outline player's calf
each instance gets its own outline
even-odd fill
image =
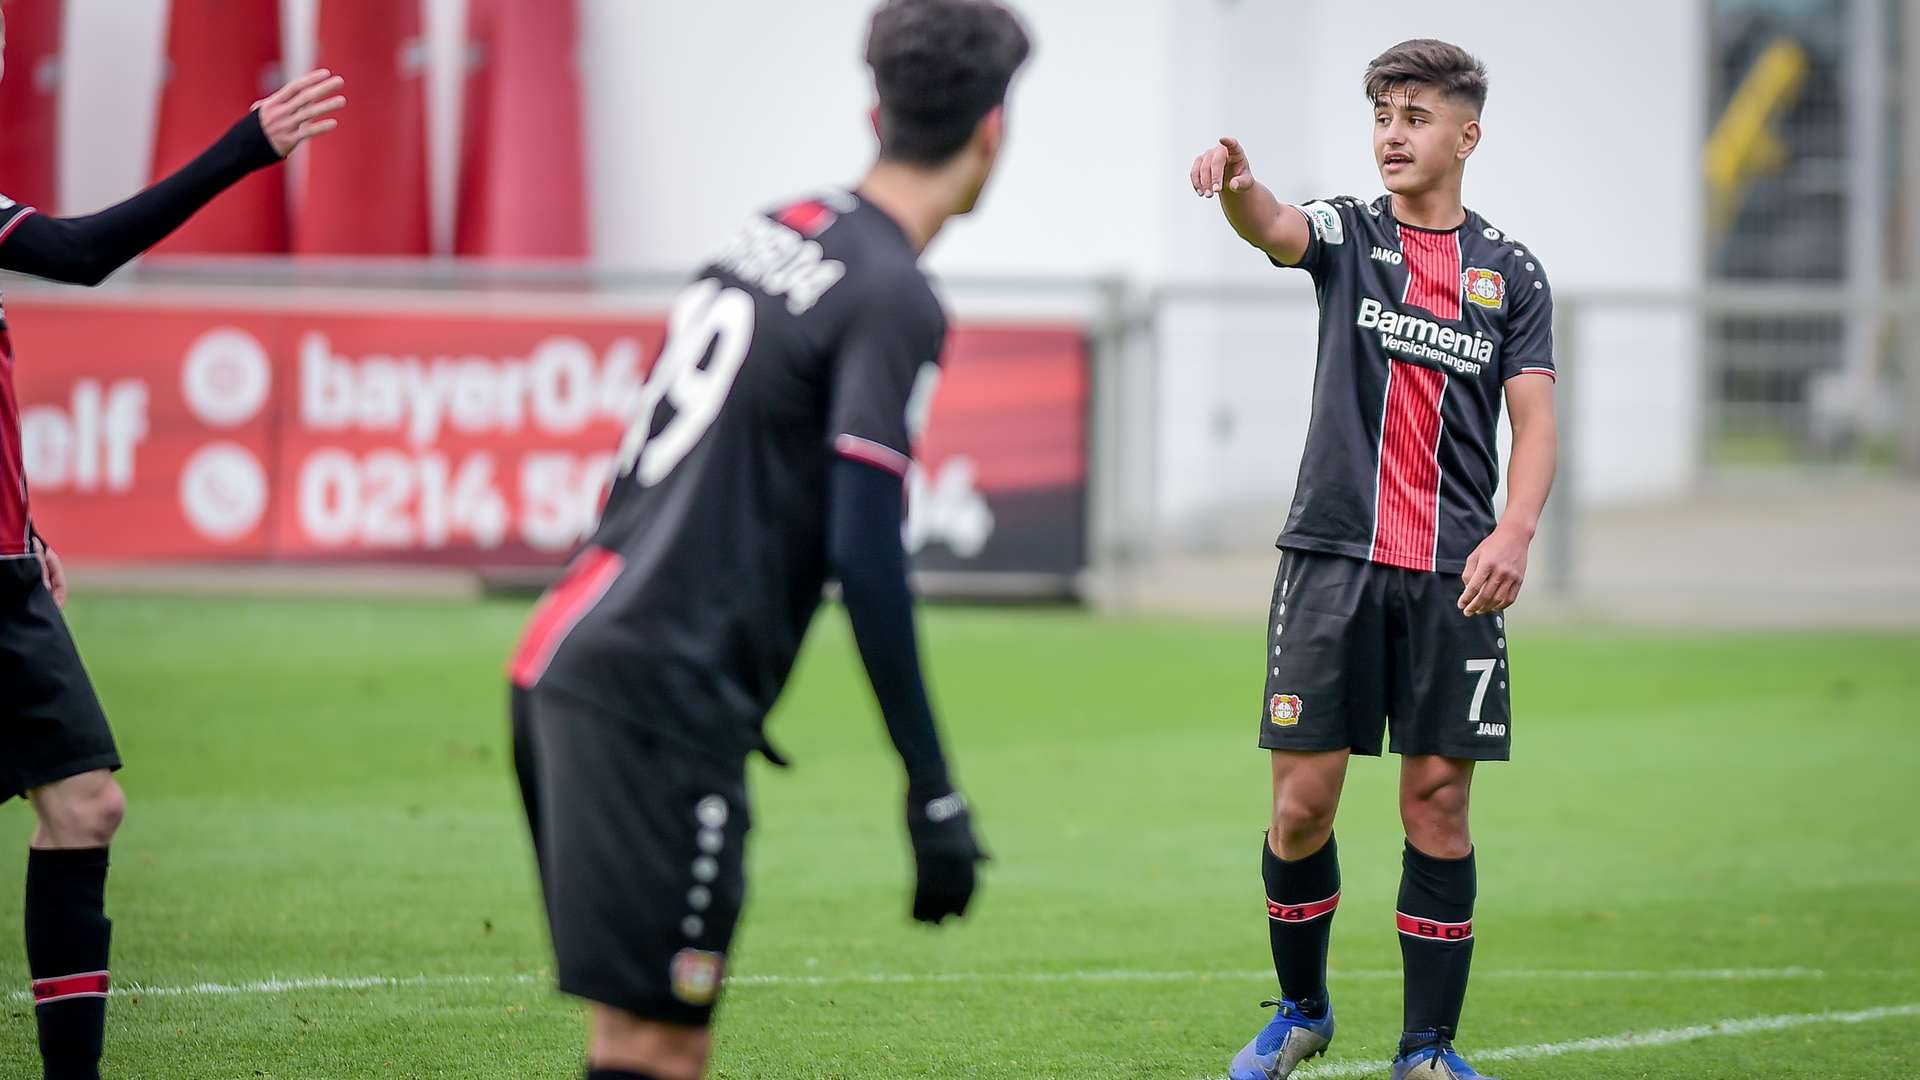
[[[1474,943],[1473,912],[1478,886],[1466,814],[1474,762],[1436,755],[1410,755],[1402,758],[1401,811],[1408,839],[1403,856],[1403,873],[1396,914],[1405,977],[1403,1032],[1399,1055],[1402,1061],[1424,1049],[1446,1046],[1446,1052],[1423,1055],[1433,1069],[1453,1068],[1450,1045],[1458,1027],[1468,983]]]
[[[28,794],[39,820],[28,862],[25,903],[26,950],[46,1080],[96,1080],[102,1050],[106,999],[108,993],[111,923],[104,913],[104,891],[108,867],[108,846],[124,814],[124,795],[108,770],[96,770],[39,787]]]
[[[671,1024],[653,1020],[611,1006],[597,1005],[591,1010],[587,1080],[699,1080],[711,1051],[711,1029]]]

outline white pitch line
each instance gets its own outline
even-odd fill
[[[405,977],[378,976],[273,978],[243,983],[205,982],[172,986],[159,986],[131,983],[112,987],[113,996],[189,997],[196,996],[275,995],[314,990],[396,989],[430,987],[484,986],[534,982],[531,975],[417,976]],[[16,999],[25,999],[28,994],[15,994]]]
[[[792,974],[743,974],[730,977],[727,984],[736,987],[998,983],[1031,984],[1272,979],[1271,970],[1140,970],[1116,969],[1045,972],[971,972]],[[308,991],[324,991],[531,984],[548,980],[531,975],[420,975],[409,976],[279,977],[240,983],[203,982],[171,986],[124,983],[113,987],[114,995],[163,997],[280,995]],[[1475,972],[1476,979],[1503,979],[1595,981],[1700,980],[1723,981],[1842,978],[1915,974],[1909,971],[1882,970],[1836,972],[1804,967],[1765,968],[1602,970],[1510,969]],[[1332,980],[1396,980],[1402,977],[1398,969],[1335,970],[1330,973]],[[30,1001],[30,993],[14,991],[9,997],[16,1002]]]
[[[1853,1010],[1723,1019],[1699,1025],[1633,1032],[1554,1043],[1533,1044],[1470,1052],[1474,1064],[1564,1056],[1572,1054],[1640,1049],[1808,1026],[1834,1024],[1861,1024],[1890,1019],[1920,1017],[1920,1002]],[[1304,1066],[1297,1074],[1300,1080],[1323,1080],[1380,1075],[1386,1066],[1376,1061],[1345,1061],[1317,1066]],[[1205,1080],[1225,1080],[1216,1076]]]
[[[1016,983],[1197,981],[1211,979],[1251,980],[1272,978],[1271,968],[1240,970],[1147,971],[1126,969],[1049,972],[852,973],[821,975],[768,974],[731,976],[728,985],[813,985],[1012,982]],[[1826,970],[1801,967],[1778,968],[1746,968],[1651,970],[1494,970],[1474,973],[1476,978],[1590,981],[1695,980],[1724,981],[1827,978]],[[1403,971],[1396,969],[1330,970],[1329,980],[1400,980]]]

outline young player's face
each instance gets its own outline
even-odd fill
[[[1395,194],[1412,194],[1429,190],[1443,183],[1461,169],[1479,140],[1480,124],[1472,109],[1423,86],[1398,87],[1374,101],[1373,113],[1373,144],[1376,162],[1385,187]]]

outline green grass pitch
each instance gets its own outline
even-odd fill
[[[1266,811],[1267,761],[1254,744],[1263,646],[1262,608],[1235,622],[1105,619],[1067,611],[933,610],[923,622],[936,700],[994,860],[974,914],[958,929],[910,925],[898,777],[840,614],[824,614],[772,729],[797,769],[755,767],[749,908],[735,949],[714,1077],[1213,1078],[1262,1021],[1271,983],[1257,852]],[[131,811],[114,851],[115,978],[107,1054],[110,1076],[131,1078],[578,1077],[581,1010],[549,990],[549,963],[506,753],[502,665],[527,604],[83,597],[70,617],[121,739]],[[1920,638],[1852,635],[1680,636],[1533,630],[1514,624],[1515,762],[1482,769],[1474,800],[1481,875],[1476,970],[1460,1044],[1466,1052],[1518,1048],[1481,1065],[1510,1080],[1552,1077],[1883,1077],[1909,1074],[1920,1032]],[[1398,874],[1392,760],[1356,760],[1339,824],[1346,896],[1334,929],[1332,985],[1342,1028],[1329,1058],[1300,1074],[1381,1075],[1399,1024],[1398,949],[1391,916]],[[0,1078],[35,1075],[18,905],[30,813],[17,800],[1,809],[0,915]],[[1750,1030],[1658,1033],[1760,1017]]]

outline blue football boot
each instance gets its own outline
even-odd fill
[[[1304,1017],[1294,1001],[1262,1001],[1262,1007],[1278,1007],[1275,1016],[1234,1058],[1229,1069],[1230,1080],[1287,1080],[1302,1061],[1325,1053],[1334,1033],[1335,1025],[1330,1003],[1323,1017],[1317,1020]]]
[[[1437,1038],[1396,1057],[1392,1064],[1391,1080],[1497,1080],[1478,1072],[1455,1051],[1449,1039]]]

